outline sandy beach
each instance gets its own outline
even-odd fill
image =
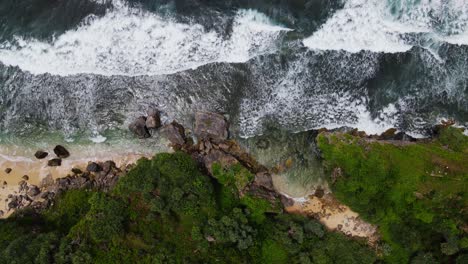
[[[364,220],[359,217],[359,214],[353,211],[347,206],[342,204],[331,194],[326,194],[320,198],[312,195],[300,201],[296,201],[293,206],[286,208],[286,212],[303,214],[317,219],[331,231],[338,231],[352,237],[359,237],[368,239],[368,244],[373,245],[380,239],[377,231],[377,227],[364,221]]]
[[[62,160],[62,166],[54,167],[47,166],[47,161],[52,158],[55,158],[53,151],[50,151],[48,157],[40,160],[35,158],[33,154],[30,150],[14,150],[0,147],[0,210],[3,210],[5,213],[3,217],[8,217],[12,212],[8,212],[7,203],[8,194],[16,194],[19,187],[19,183],[25,175],[28,177],[27,183],[30,185],[36,185],[40,187],[43,180],[54,180],[57,178],[64,177],[71,173],[71,168],[78,168],[84,171],[87,165],[90,161],[100,161],[113,160],[119,168],[120,167],[135,163],[139,159],[143,157],[150,157],[153,155],[149,153],[136,152],[128,150],[127,152],[121,150],[117,151],[110,149],[103,149],[97,150],[89,148],[87,149],[81,149],[71,148],[72,155],[68,158]],[[11,168],[11,172],[7,173],[6,169]]]

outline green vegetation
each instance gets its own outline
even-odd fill
[[[330,172],[335,168],[342,168],[343,174],[332,187],[338,199],[349,206],[369,222],[378,225],[384,242],[382,246],[384,258],[389,263],[406,263],[410,261],[417,263],[456,263],[463,263],[468,253],[467,241],[468,197],[468,138],[455,128],[447,127],[440,130],[438,139],[431,142],[395,145],[378,142],[369,142],[363,139],[345,134],[320,134],[317,139],[325,164]]]
[[[253,175],[240,165],[233,168],[218,169],[219,181],[201,173],[196,164],[186,153],[158,154],[151,160],[141,159],[135,168],[119,181],[116,187],[109,193],[82,190],[70,191],[61,196],[52,208],[41,214],[28,211],[19,211],[11,218],[0,221],[0,263],[204,263],[373,263],[378,259],[364,242],[352,240],[340,234],[326,232],[320,224],[304,217],[284,214],[268,202],[251,195],[240,198],[238,190],[253,179]]]

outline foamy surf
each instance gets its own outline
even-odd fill
[[[468,7],[464,1],[449,1],[435,0],[411,1],[407,2],[374,0],[370,1],[356,0],[347,0],[344,8],[338,11],[314,34],[303,41],[304,45],[311,49],[326,50],[343,50],[349,52],[358,52],[364,50],[374,52],[394,53],[407,51],[416,45],[423,47],[428,46],[418,41],[406,39],[404,35],[424,33],[431,43],[444,42],[461,45],[467,45]],[[426,38],[423,42],[427,42]]]
[[[239,10],[234,19],[231,37],[226,38],[214,31],[207,31],[201,24],[186,24],[139,9],[129,7],[122,2],[116,1],[113,8],[103,17],[88,17],[78,28],[68,31],[54,39],[51,43],[32,39],[25,39],[17,37],[15,41],[0,45],[0,61],[8,65],[18,66],[22,69],[34,74],[49,73],[57,75],[70,75],[82,73],[89,73],[107,75],[146,75],[169,74],[197,67],[214,62],[244,62],[254,56],[276,51],[279,44],[279,39],[287,29],[276,25],[265,15],[253,10]]]

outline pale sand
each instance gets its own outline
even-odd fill
[[[316,218],[330,230],[334,231],[338,231],[352,237],[357,237],[366,238],[370,245],[374,246],[379,239],[379,236],[377,231],[377,227],[361,219],[357,213],[353,211],[347,206],[342,204],[330,194],[326,194],[321,198],[314,196],[310,196],[303,201],[296,201],[293,206],[286,208],[287,212],[307,215],[307,216]]]
[[[47,166],[47,161],[55,156],[52,151],[47,158],[40,160],[36,159],[31,153],[25,154],[24,152],[18,155],[10,150],[0,149],[0,209],[6,213],[3,217],[8,217],[12,212],[8,212],[7,204],[6,200],[9,194],[17,194],[19,183],[24,175],[29,176],[28,184],[36,185],[40,186],[41,181],[47,177],[57,178],[64,177],[71,173],[71,168],[79,168],[84,172],[89,161],[100,161],[113,160],[119,168],[126,165],[136,163],[136,161],[143,157],[152,157],[147,153],[139,153],[110,150],[98,150],[91,153],[87,151],[79,153],[69,151],[72,153],[70,157],[62,160],[62,165],[57,167],[51,167]],[[8,175],[5,171],[6,168],[11,168],[12,170]],[[4,154],[7,151],[11,153]],[[4,182],[8,183],[5,186]]]

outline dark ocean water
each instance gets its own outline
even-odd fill
[[[56,141],[57,135],[67,140],[89,144],[107,139],[107,144],[118,138],[132,139],[125,131],[129,122],[152,106],[161,109],[165,120],[176,119],[190,127],[194,111],[201,110],[221,112],[229,116],[234,137],[250,138],[269,133],[272,128],[288,133],[305,131],[315,128],[349,126],[375,133],[394,127],[414,135],[425,136],[429,127],[443,119],[455,119],[458,125],[468,126],[468,4],[463,0],[442,1],[356,0],[331,1],[319,0],[232,0],[228,1],[84,0],[26,0],[22,1],[4,0],[0,2],[0,144],[17,144]],[[282,144],[288,145],[287,139]]]

